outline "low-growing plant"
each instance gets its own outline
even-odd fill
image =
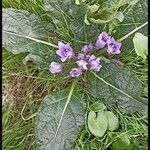
[[[49,73],[49,77],[54,79],[54,82],[61,81],[65,88],[51,93],[45,97],[38,111],[35,126],[37,149],[42,150],[56,150],[73,149],[82,149],[74,142],[79,136],[87,135],[88,131],[90,136],[94,136],[90,145],[90,149],[108,149],[106,148],[118,149],[118,147],[125,147],[132,150],[135,145],[130,141],[135,140],[125,131],[119,131],[124,127],[119,128],[119,123],[121,120],[121,114],[134,114],[147,115],[147,99],[140,96],[143,89],[141,83],[134,75],[133,71],[121,63],[118,56],[124,51],[130,51],[139,44],[135,36],[133,45],[131,37],[135,32],[139,31],[144,35],[147,31],[147,16],[145,10],[147,5],[146,0],[138,1],[133,0],[129,1],[117,0],[113,1],[95,1],[55,0],[44,0],[43,3],[46,14],[49,14],[52,21],[48,22],[25,10],[21,10],[10,8],[3,8],[3,47],[15,54],[26,52],[28,53],[23,62],[25,63],[30,60],[37,64],[40,70],[45,70]],[[145,52],[137,53],[146,60],[145,49],[145,44],[140,47]],[[115,113],[110,110],[117,107],[119,113]],[[145,40],[145,36],[140,36],[140,40]],[[82,129],[85,134],[79,134]],[[105,145],[106,140],[110,143]],[[137,47],[136,52],[139,51]],[[94,99],[94,104],[92,99]]]

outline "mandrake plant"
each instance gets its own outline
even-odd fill
[[[138,1],[111,0],[103,1],[97,1],[51,0],[44,0],[43,6],[46,12],[51,18],[51,22],[42,21],[39,17],[27,11],[9,8],[3,8],[3,41],[3,47],[15,54],[26,52],[27,54],[25,61],[31,60],[38,65],[39,70],[46,70],[49,74],[49,78],[54,77],[55,81],[60,80],[64,80],[69,81],[66,88],[53,92],[45,97],[37,113],[35,128],[37,147],[40,150],[67,150],[72,148],[74,142],[78,136],[79,132],[87,121],[90,132],[95,136],[102,137],[108,128],[110,131],[117,130],[118,123],[118,119],[111,111],[106,111],[105,104],[112,108],[116,105],[121,112],[129,114],[137,112],[141,115],[147,115],[147,99],[140,96],[143,88],[139,80],[134,75],[132,70],[121,63],[118,56],[124,51],[131,51],[134,45],[132,41],[133,34],[138,31],[147,35],[147,14],[146,10],[147,4],[146,0]],[[89,98],[97,99],[97,103],[102,100],[104,104],[96,103],[90,111],[88,118],[86,118]],[[110,118],[113,118],[113,125]],[[95,107],[99,106],[97,111]]]

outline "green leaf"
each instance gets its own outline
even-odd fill
[[[97,11],[99,7],[99,5],[95,4],[93,5],[89,5],[88,8],[91,14],[92,13],[93,13]]]
[[[41,150],[58,150],[71,149],[73,143],[76,139],[82,126],[84,125],[85,113],[85,106],[83,96],[76,93],[74,87],[75,85],[74,82],[70,89],[70,91],[66,90],[59,91],[51,94],[45,97],[42,104],[39,109],[38,111],[36,123],[36,131],[35,129],[36,136],[36,140],[38,145],[38,149]]]
[[[99,9],[101,10],[97,12],[91,15],[90,14],[89,20],[94,23],[99,24],[104,24],[110,22],[115,18],[116,14],[116,13],[111,10],[113,9],[107,8],[102,8],[104,9]]]
[[[122,12],[120,10],[118,13],[117,11],[115,18],[118,19],[121,23],[124,19],[124,16]]]
[[[23,60],[24,65],[25,64],[29,61],[33,61],[34,63],[38,65],[39,69],[43,69],[41,70],[45,69],[48,69],[48,65],[50,64],[46,63],[44,59],[38,55],[30,54],[28,54]]]
[[[88,127],[91,133],[95,136],[102,137],[105,133],[107,129],[107,119],[105,114],[104,111],[101,111],[96,114],[94,111],[90,111],[92,112],[89,112],[88,117]]]
[[[106,107],[103,103],[99,102],[95,102],[91,105],[90,106],[90,110],[94,111],[95,112],[101,111],[105,109],[106,109]]]
[[[126,8],[130,3],[127,2],[122,0],[103,0],[99,1],[95,1],[94,3],[91,3],[95,5],[91,5],[89,2],[87,14],[86,16],[87,16],[86,20],[88,20],[92,22],[92,23],[101,24],[106,24],[104,25],[108,24],[109,27],[116,24],[116,20],[119,20],[121,23],[124,19],[124,16],[122,11],[124,11],[126,9],[127,12],[128,8],[127,10]],[[120,9],[122,6],[123,8],[124,9]],[[124,5],[126,7],[123,7]]]
[[[90,21],[89,23],[87,16],[87,14],[86,12],[84,19],[84,21],[86,25],[90,25]]]
[[[124,0],[131,5],[134,5],[138,2],[140,1],[138,0]]]
[[[128,134],[124,134],[126,135],[120,136],[117,140],[117,141],[112,144],[112,150],[133,150],[134,149],[133,145],[130,141]]]
[[[17,10],[10,8],[5,8],[7,9],[3,9],[2,18],[3,16],[2,22],[3,30],[2,28],[3,34],[2,38],[3,37],[2,41],[3,43],[3,47],[15,54],[17,54],[23,52],[29,52],[33,54],[39,55],[43,55],[45,53],[49,51],[50,47],[54,47],[57,48],[57,46],[48,42],[47,33],[47,24],[43,24],[45,23],[39,21],[37,17],[35,15],[23,10]],[[55,27],[51,26],[53,30],[53,28]]]
[[[94,40],[95,40],[96,34],[100,32],[100,27],[97,25],[90,25],[92,26],[87,25],[84,21],[86,12],[87,12],[87,5],[85,4],[77,5],[75,4],[75,0],[64,0],[66,1],[58,0],[44,0],[44,4],[45,10],[49,11],[52,17],[52,19],[54,23],[57,27],[57,32],[60,36],[60,38],[68,42],[72,42],[74,45],[80,49],[81,47],[81,43],[90,42]]]
[[[77,5],[80,5],[81,1],[80,3],[80,0],[75,0],[75,4]]]
[[[142,0],[136,1],[138,0],[134,0],[127,3],[133,4],[129,7],[128,11],[123,12],[124,16],[125,16],[123,22],[118,25],[117,30],[117,32],[113,35],[122,42],[122,50],[130,52],[130,51],[134,49],[134,46],[132,40],[135,32],[139,32],[147,36],[148,32],[148,28],[147,24],[148,18],[148,9],[147,0]]]
[[[105,8],[103,7],[108,8],[112,8],[110,7],[114,8],[114,6],[120,7],[121,5],[125,5],[123,4],[127,2],[124,0],[99,0],[97,1],[95,0],[95,3],[100,5],[101,8]]]
[[[102,63],[103,65],[101,70],[97,73],[92,72],[88,74],[87,75],[87,80],[90,80],[91,82],[91,88],[87,89],[88,93],[89,93],[95,97],[97,97],[105,100],[103,101],[109,105],[114,105],[117,101],[118,106],[121,110],[122,111],[128,113],[137,111],[138,112],[147,115],[147,100],[143,100],[140,96],[140,95],[142,91],[142,86],[140,82],[135,78],[133,73],[130,69],[126,68],[123,67],[113,63]]]
[[[79,5],[87,0],[75,0],[75,4],[78,5]]]
[[[67,25],[65,26],[68,27],[67,24],[69,20],[69,19],[73,19],[71,15],[72,11],[71,13],[72,9],[71,8],[73,4],[76,6],[75,3],[75,1],[71,0],[64,0],[66,1],[58,0],[54,0],[48,1],[50,0],[44,0],[44,7],[46,11],[49,11],[55,24],[59,26]]]
[[[148,55],[148,38],[142,34],[138,32],[137,32],[133,38],[134,48],[135,50],[137,55],[140,56],[145,60],[146,58],[147,53]]]
[[[113,131],[117,129],[119,125],[118,119],[113,112],[109,111],[106,111],[106,114],[108,122],[108,130]]]

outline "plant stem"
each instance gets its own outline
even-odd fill
[[[62,113],[60,117],[59,124],[58,123],[57,129],[54,136],[53,143],[55,143],[58,132],[61,125],[62,121],[64,115],[68,105],[71,99],[75,86],[75,82],[76,84],[75,80],[72,85],[69,93],[68,96],[67,100]],[[53,144],[53,146],[54,146],[54,145]]]
[[[39,43],[43,43],[43,44],[51,46],[55,48],[58,48],[58,46],[51,43],[46,42],[41,40],[30,37],[25,35],[21,35],[16,33],[10,32],[3,30],[3,32],[9,34],[20,37],[32,40]]]
[[[116,41],[120,42],[124,40],[137,31],[149,23],[147,22],[145,22],[145,23],[138,27],[133,30],[118,40]]]

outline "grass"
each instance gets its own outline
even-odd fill
[[[23,58],[28,54],[22,54],[14,55],[3,48],[3,63],[2,67],[3,71],[3,83],[2,81],[3,89],[3,118],[2,122],[3,128],[3,149],[8,150],[35,150],[36,148],[34,130],[34,125],[36,114],[40,104],[44,96],[53,91],[63,88],[62,81],[58,81],[58,83],[54,83],[53,80],[46,71],[38,71],[37,66],[30,62],[25,65],[22,62]],[[121,124],[120,132],[125,132],[129,131],[130,136],[136,141],[137,145],[137,149],[142,150],[147,150],[147,123],[144,119],[137,115],[127,116],[129,115],[123,115],[115,108],[114,112],[119,116]],[[123,52],[121,55],[121,59],[127,66],[131,67],[141,82],[143,86],[142,96],[147,98],[147,62],[142,62],[141,58],[137,57],[134,51],[130,53]],[[45,21],[50,21],[51,17],[46,14],[42,6],[42,0],[7,0],[3,0],[2,6],[6,8],[11,7],[18,9],[22,9],[27,10],[35,14]],[[112,135],[108,132],[103,139],[99,139],[94,137],[87,131],[87,126],[82,131],[79,137],[76,141],[74,150],[91,150],[91,147],[98,147],[97,143],[101,145],[101,147],[109,147],[109,143],[111,143]]]
[[[61,83],[59,82],[54,85],[53,80],[49,80],[48,76],[47,78],[45,77],[49,75],[49,74],[43,71],[42,72],[38,71],[36,66],[32,63],[28,63],[27,65],[22,64],[22,60],[25,56],[25,54],[14,55],[11,53],[3,49],[3,148],[7,150],[16,149],[20,150],[35,149],[34,146],[34,120],[36,115],[37,109],[38,109],[42,99],[50,92],[60,89],[60,85]]]
[[[35,91],[40,85],[40,83],[37,83],[36,79],[32,79],[25,76],[32,76],[31,71],[32,73],[31,69],[25,67],[28,67],[22,64],[22,59],[25,55],[14,55],[4,50],[3,51],[3,101],[4,99],[3,106],[3,149],[9,150],[16,149],[20,150],[35,149],[31,146],[34,145],[34,136],[33,132],[34,122],[34,117],[41,99],[37,98],[33,98],[35,94],[34,93],[34,88],[32,87],[35,87]],[[44,92],[44,87],[43,90]]]
[[[27,121],[22,120],[20,117],[19,113],[14,111],[10,110],[11,109],[9,105],[3,107],[3,149],[10,150],[14,149],[17,150],[30,149],[34,149],[34,142],[33,125],[33,119],[31,119]]]

